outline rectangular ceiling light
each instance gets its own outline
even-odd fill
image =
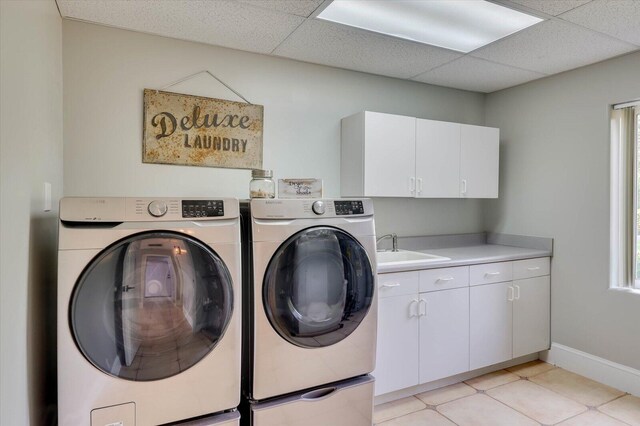
[[[317,18],[417,42],[441,47],[466,53],[542,21],[542,19],[483,0],[335,0],[320,13]]]

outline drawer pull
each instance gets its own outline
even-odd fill
[[[514,287],[510,286],[508,288],[508,296],[507,298],[509,302],[513,302],[514,300]]]
[[[306,393],[301,396],[301,399],[307,401],[315,401],[323,399],[328,397],[337,391],[337,387],[331,387],[319,389],[312,391]]]
[[[496,272],[498,271],[494,272],[489,272],[485,273],[485,277],[497,276],[500,275],[500,272]]]
[[[534,267],[528,267],[527,270],[530,271],[535,271],[540,269],[540,267],[538,266]]]
[[[515,294],[514,298],[515,300],[519,300],[520,298],[520,287],[518,285],[514,285],[515,290]]]
[[[441,282],[446,282],[454,280],[454,277],[441,277],[436,280],[436,282],[443,281]]]
[[[394,282],[396,283],[388,283],[382,284],[382,286],[380,287],[387,288],[392,288],[400,286],[400,283],[398,282]]]

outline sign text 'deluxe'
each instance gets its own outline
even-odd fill
[[[247,169],[261,169],[262,165],[263,106],[225,100],[144,89],[144,117],[143,162],[148,163],[174,164]]]

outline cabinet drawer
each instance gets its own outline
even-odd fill
[[[478,285],[510,281],[512,280],[513,267],[512,262],[502,262],[498,263],[494,263],[477,265],[470,266],[470,285]]]
[[[420,271],[419,284],[420,292],[426,292],[464,287],[469,286],[469,267],[463,266],[464,267],[443,268]]]
[[[378,280],[379,298],[418,293],[419,285],[419,271],[413,271],[411,272],[406,272],[382,274],[378,274]]]
[[[550,258],[546,257],[542,258],[530,259],[513,262],[513,279],[524,279],[541,276],[550,275]]]

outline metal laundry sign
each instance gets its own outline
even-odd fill
[[[261,169],[263,154],[263,106],[233,101],[145,89],[144,98],[143,163],[154,163],[248,169]]]

